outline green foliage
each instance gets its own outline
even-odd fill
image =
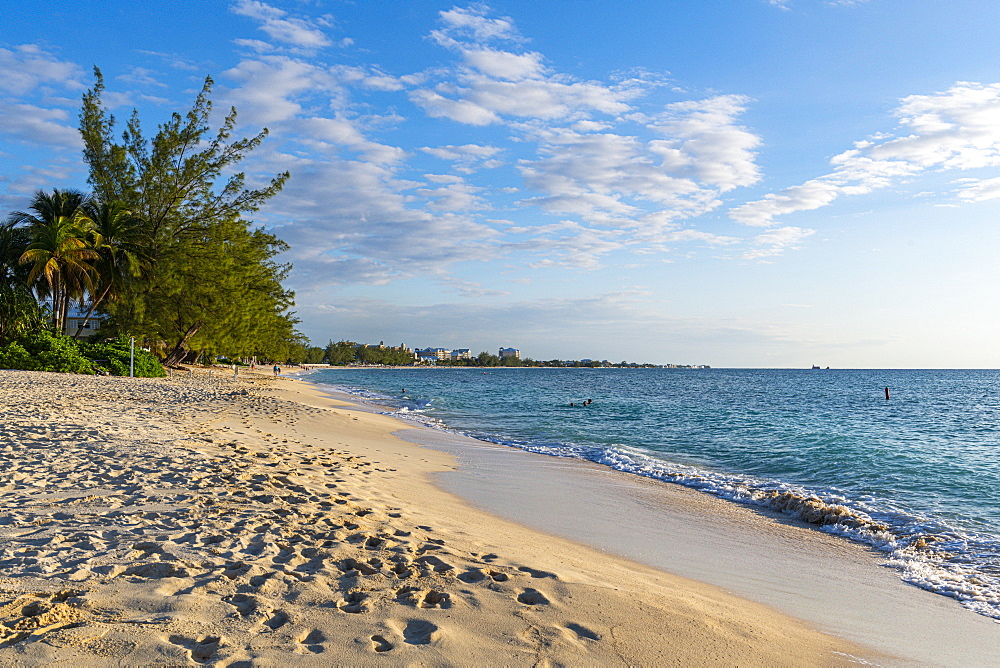
[[[17,340],[0,349],[0,367],[53,372],[94,374],[96,370],[93,362],[82,354],[78,345],[71,338],[54,334],[48,330],[40,330],[21,337]]]
[[[325,351],[323,348],[316,346],[308,346],[305,350],[305,356],[304,363],[309,364],[319,364],[323,362]]]
[[[349,341],[341,341],[335,344],[331,340],[325,350],[325,359],[328,364],[340,366],[356,361],[356,352],[357,344]]]
[[[129,375],[131,341],[123,337],[109,342],[85,343],[79,344],[82,354],[94,361],[99,366],[114,375],[125,376]],[[152,353],[137,347],[134,350],[134,376],[139,377],[164,377],[166,373],[163,367]]]
[[[31,331],[41,329],[44,325],[49,316],[48,311],[38,303],[27,288],[22,285],[15,284],[11,285],[0,283],[0,344],[11,341]]]
[[[13,212],[0,227],[0,344],[18,342],[18,347],[4,347],[4,363],[20,368],[93,371],[82,360],[76,342],[65,343],[57,337],[35,351],[40,342],[21,338],[41,330],[44,316],[51,315],[53,330],[61,332],[71,303],[87,309],[84,321],[97,311],[110,317],[101,332],[149,340],[171,365],[193,352],[208,358],[220,355],[278,360],[322,357],[323,350],[309,345],[294,329],[298,321],[290,311],[294,296],[281,285],[290,268],[272,259],[288,246],[244,219],[280,190],[289,174],[279,174],[259,190],[245,187],[245,176],[234,167],[264,140],[267,130],[243,139],[233,138],[237,113],[231,109],[214,135],[210,134],[212,80],[208,77],[188,114],[174,114],[147,140],[134,110],[122,133],[101,101],[104,79],[95,67],[96,85],[84,95],[79,124],[94,198],[74,190],[37,191],[26,212]],[[119,342],[95,345],[84,350],[114,373],[127,373],[127,355]],[[145,353],[137,353],[137,375],[163,376],[163,369]],[[49,297],[54,307],[46,311],[39,303]]]
[[[92,292],[94,271],[91,261],[98,257],[88,240],[93,223],[82,208],[88,198],[80,191],[55,189],[50,193],[38,189],[31,201],[28,212],[16,211],[10,214],[9,224],[26,231],[28,243],[17,263],[30,265],[30,270],[23,283],[41,297],[50,297],[53,305],[51,311],[53,328],[61,331],[70,303],[75,300],[81,300],[87,292]]]
[[[100,70],[95,67],[95,86],[83,96],[80,130],[84,143],[84,159],[90,168],[89,180],[99,200],[125,202],[134,213],[145,221],[155,242],[161,243],[187,232],[195,232],[218,221],[254,211],[280,190],[289,175],[285,173],[276,176],[267,187],[258,190],[245,188],[245,175],[232,169],[259,145],[268,134],[266,128],[254,137],[230,140],[236,124],[236,109],[230,109],[214,138],[207,137],[212,109],[210,94],[214,81],[207,77],[190,110],[183,117],[175,112],[149,141],[143,135],[137,112],[133,112],[124,130],[121,144],[116,141],[115,119],[102,104],[104,82]],[[214,188],[224,173],[229,174],[220,192]]]
[[[128,376],[129,372],[130,341],[125,339],[108,342],[90,343],[78,342],[70,337],[54,334],[48,330],[43,329],[23,336],[0,348],[0,368],[70,373],[92,374],[103,371],[116,375]],[[135,348],[135,377],[162,377],[166,375],[163,368],[152,354],[139,348]]]
[[[104,307],[117,331],[160,342],[168,365],[178,362],[191,350],[207,355],[252,356],[268,359],[285,359],[298,353],[294,326],[297,321],[289,312],[293,295],[280,286],[289,268],[271,259],[288,246],[275,237],[255,229],[243,216],[256,210],[281,189],[289,174],[279,174],[261,189],[245,188],[245,176],[234,167],[264,140],[266,129],[251,138],[232,139],[237,114],[232,108],[213,137],[210,133],[212,79],[208,78],[187,115],[174,114],[149,140],[143,135],[137,113],[133,112],[119,141],[114,118],[102,104],[103,78],[95,67],[96,85],[84,95],[79,124],[91,181],[98,201],[120,203],[129,218],[141,221],[141,229],[128,223],[122,229],[131,243],[140,242],[145,247],[129,251],[144,267],[140,278],[125,253],[116,258],[105,252],[103,263],[114,261],[121,270],[130,269],[131,278],[113,285],[114,297]]]
[[[34,362],[31,356],[24,347],[15,341],[11,341],[6,345],[0,348],[0,369],[16,369],[29,370],[34,367]]]

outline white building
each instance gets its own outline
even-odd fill
[[[83,325],[79,338],[83,339],[87,338],[100,329],[106,317],[95,312],[90,316],[89,321],[84,325],[84,323],[86,319],[86,310],[81,310],[75,307],[71,307],[68,311],[64,324],[64,333],[66,336],[75,337],[80,326]]]
[[[499,357],[502,359],[512,357],[516,359],[520,359],[520,352],[518,349],[510,348],[505,348],[501,347],[499,350]]]

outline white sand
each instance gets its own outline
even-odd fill
[[[453,469],[453,457],[393,438],[399,421],[338,405],[301,383],[265,379],[234,382],[225,373],[213,378],[127,379],[0,371],[0,666],[262,665],[841,665],[884,660],[851,643],[821,633],[766,606],[489,515],[428,483],[430,474]]]

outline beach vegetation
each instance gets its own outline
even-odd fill
[[[0,347],[0,368],[25,370],[89,374],[103,373],[126,376],[130,373],[130,355],[134,354],[134,376],[139,377],[163,377],[167,373],[153,354],[138,347],[132,348],[130,340],[125,338],[110,341],[88,342],[78,341],[70,337],[54,333],[45,327],[22,336]]]
[[[119,295],[105,307],[117,332],[138,334],[160,348],[167,366],[201,354],[253,355],[280,360],[293,344],[295,319],[288,312],[294,296],[280,286],[289,268],[271,259],[288,246],[275,237],[257,229],[245,218],[281,190],[289,176],[287,172],[271,177],[259,188],[248,187],[246,174],[235,167],[268,136],[266,128],[251,137],[234,139],[237,111],[232,107],[214,134],[210,128],[212,79],[208,76],[187,114],[174,113],[150,139],[144,135],[137,112],[133,112],[118,140],[115,119],[103,104],[104,81],[99,69],[95,68],[95,84],[83,97],[80,126],[90,183],[99,202],[119,203],[142,227],[125,226],[127,236],[142,240],[146,253],[117,265],[119,278],[129,273],[129,280],[118,283]]]
[[[93,374],[96,370],[92,360],[83,355],[78,345],[68,337],[57,335],[45,328],[23,336],[0,349],[0,368],[19,369],[56,372]]]
[[[349,341],[342,341],[335,343],[330,341],[324,351],[323,362],[332,365],[345,365],[354,364],[400,366],[412,365],[415,361],[412,351],[402,346],[396,347],[386,346],[382,344],[374,345],[362,344]]]
[[[330,340],[325,350],[324,361],[330,365],[346,365],[356,361],[356,350],[359,344],[352,342],[343,340],[336,343]]]
[[[120,201],[111,202],[90,200],[82,206],[90,222],[88,239],[97,256],[92,264],[95,282],[88,309],[74,336],[79,337],[90,321],[96,309],[109,298],[113,301],[127,288],[129,281],[138,279],[151,262],[148,239],[142,220]]]
[[[20,336],[43,327],[49,316],[47,309],[37,301],[27,283],[29,268],[19,261],[31,240],[27,228],[20,227],[11,221],[0,222],[0,346]]]
[[[130,340],[124,337],[120,337],[110,341],[84,342],[79,343],[82,354],[93,361],[96,369],[106,371],[112,375],[127,376],[130,371],[130,355],[133,355],[132,362],[135,377],[165,377],[166,373],[163,367],[152,353],[137,346],[133,349]]]
[[[30,267],[24,282],[38,295],[51,301],[52,327],[61,331],[71,302],[82,300],[85,293],[93,290],[94,269],[91,262],[99,257],[87,240],[92,224],[83,207],[88,198],[80,191],[55,189],[50,194],[40,190],[35,193],[27,211],[16,211],[10,214],[9,222],[28,231],[28,243],[18,261]]]
[[[18,344],[5,350],[5,363],[50,370],[73,368],[93,372],[72,355],[92,352],[115,373],[121,373],[120,342],[133,337],[169,365],[224,355],[230,358],[296,361],[323,357],[323,349],[311,345],[295,328],[293,293],[282,286],[291,266],[274,259],[289,246],[246,218],[282,189],[289,174],[255,178],[256,188],[236,166],[267,137],[267,129],[245,138],[235,138],[236,111],[232,108],[214,131],[210,125],[212,79],[207,77],[187,114],[174,113],[151,137],[145,136],[135,110],[121,129],[103,103],[104,79],[95,67],[95,85],[84,94],[79,123],[92,195],[76,190],[37,190],[25,211],[13,211],[0,226],[0,345]],[[70,306],[81,310],[75,333],[78,338],[98,314],[102,324],[98,335],[105,343],[79,344],[41,330],[64,333]],[[158,364],[142,375],[163,375]],[[24,337],[37,334],[42,339],[25,341]]]

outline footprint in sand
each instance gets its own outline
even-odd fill
[[[470,569],[470,570],[458,575],[457,578],[462,581],[470,584],[480,582],[488,578],[496,582],[504,582],[509,580],[509,576],[501,572],[481,569]]]
[[[361,592],[349,592],[338,606],[341,611],[348,613],[360,613],[366,610],[366,609],[363,603],[366,598],[365,594]]]
[[[438,639],[438,627],[434,624],[425,620],[413,619],[408,621],[406,626],[403,631],[403,636],[405,643],[413,645],[426,645]]]
[[[452,606],[450,594],[444,592],[440,592],[432,590],[427,593],[419,604],[421,608],[437,608],[446,609]]]
[[[579,638],[588,640],[599,641],[601,638],[599,634],[579,624],[573,622],[569,622],[564,626],[571,631]]]
[[[371,635],[372,649],[376,652],[387,652],[393,649],[394,646],[381,635]]]
[[[433,555],[424,555],[415,560],[416,562],[428,567],[437,573],[443,573],[454,569],[454,566]]]
[[[529,574],[533,578],[540,579],[545,578],[558,579],[558,576],[554,573],[533,568],[526,566],[520,566],[518,570]]]
[[[283,611],[274,611],[273,616],[263,623],[274,631],[282,627],[289,622],[289,615]]]
[[[315,654],[324,653],[325,647],[321,644],[328,639],[323,632],[317,629],[313,629],[299,637],[296,640],[303,645],[309,651]]]
[[[535,589],[531,588],[527,588],[522,593],[517,596],[517,601],[526,605],[544,605],[549,603],[549,601],[542,593]]]
[[[192,639],[178,635],[173,635],[168,638],[170,643],[183,647],[188,650],[192,659],[198,663],[207,663],[219,648],[221,644],[221,638],[216,636],[204,636],[198,639]]]
[[[223,600],[235,607],[238,612],[241,616],[246,617],[254,613],[257,608],[257,603],[256,599],[245,594],[236,594]]]

